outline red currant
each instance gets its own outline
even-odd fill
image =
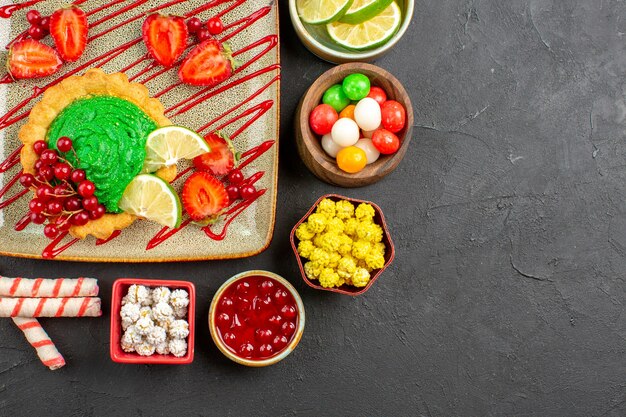
[[[77,184],[80,183],[85,180],[86,176],[84,170],[80,169],[77,169],[72,172],[70,177],[71,181]]]
[[[48,202],[46,208],[47,213],[51,215],[56,215],[61,213],[63,209],[63,205],[60,200],[56,199],[55,199]]]
[[[40,199],[34,198],[29,203],[29,210],[33,213],[42,213],[46,207],[44,203]]]
[[[189,33],[194,34],[198,33],[202,28],[202,22],[199,18],[195,17],[193,17],[187,21],[187,28],[189,32]]]
[[[268,320],[268,322],[274,326],[280,326],[283,320],[281,316],[279,315],[272,315]]]
[[[43,165],[42,161],[38,159],[35,163],[34,166],[35,170],[38,171]]]
[[[211,35],[217,35],[223,32],[224,28],[223,24],[220,18],[218,17],[213,17],[208,20],[206,26]]]
[[[287,337],[283,335],[281,336],[276,336],[273,341],[272,344],[275,349],[278,350],[282,349],[283,347],[287,345],[288,341]]]
[[[71,139],[67,137],[62,137],[57,140],[57,147],[60,152],[69,152],[72,148],[73,144]]]
[[[63,231],[68,230],[71,226],[71,225],[69,217],[70,216],[64,215],[57,217],[55,224],[57,228],[59,231]]]
[[[273,334],[272,330],[268,329],[257,329],[255,332],[256,337],[259,341],[264,342],[268,342],[273,338]]]
[[[39,25],[44,31],[49,32],[50,24],[50,17],[48,16],[44,16],[42,17]]]
[[[272,281],[268,280],[264,280],[259,286],[260,289],[263,294],[267,294],[271,292],[274,287],[274,283]]]
[[[46,184],[42,184],[37,188],[35,193],[37,197],[38,198],[42,201],[45,202],[49,201],[52,197],[53,192],[53,188],[50,185]]]
[[[240,198],[240,191],[238,186],[234,185],[229,185],[226,187],[226,191],[229,197],[229,201],[234,201]]]
[[[106,209],[104,205],[100,204],[98,204],[94,210],[89,211],[88,215],[91,220],[96,220],[102,217],[103,217],[106,212]]]
[[[292,322],[284,322],[282,326],[282,331],[285,336],[291,336],[295,331],[296,327],[294,323]]]
[[[89,197],[93,195],[95,191],[95,186],[92,181],[86,180],[84,180],[78,184],[77,190],[79,194],[83,197]]]
[[[42,182],[47,182],[53,179],[54,175],[54,171],[51,167],[47,165],[44,165],[38,169],[38,178],[42,180]]]
[[[273,352],[273,348],[271,344],[264,344],[260,346],[259,350],[259,354],[264,357],[271,356]]]
[[[32,174],[26,173],[25,173],[21,175],[19,180],[21,185],[26,188],[30,188],[34,184],[35,180],[35,178]]]
[[[241,186],[240,191],[241,197],[245,200],[251,199],[257,196],[257,192],[256,188],[252,185],[246,185],[242,187]]]
[[[44,235],[49,239],[53,239],[57,237],[59,232],[56,226],[52,224],[48,224],[44,227],[43,231]]]
[[[231,319],[228,313],[222,313],[218,315],[217,320],[218,325],[221,327],[229,326],[231,323]]]
[[[57,179],[61,180],[65,180],[69,179],[71,174],[72,170],[69,164],[62,162],[54,165],[54,175]]]
[[[46,149],[41,153],[40,158],[40,159],[44,165],[51,165],[55,164],[58,160],[58,155],[56,151],[51,149]]]
[[[68,186],[66,183],[62,183],[53,187],[53,195],[57,197],[67,197],[70,193],[71,195],[72,191]]]
[[[39,26],[32,26],[28,29],[28,33],[32,39],[39,40],[43,39],[46,35],[45,31]]]
[[[30,216],[31,222],[35,224],[42,224],[45,222],[46,218],[46,216],[41,213],[31,213]]]
[[[64,207],[66,211],[68,211],[72,212],[80,210],[82,206],[81,201],[78,197],[74,196],[70,196],[72,197],[67,198],[64,204]]]
[[[288,293],[281,289],[279,289],[275,292],[274,297],[275,301],[281,305],[283,305],[287,302],[288,298]]]
[[[33,145],[33,148],[35,152],[37,155],[41,155],[44,150],[48,149],[48,145],[45,141],[41,140],[37,140]]]
[[[212,36],[208,29],[202,29],[198,31],[196,35],[201,42],[207,40],[212,39]]]
[[[83,208],[88,211],[91,211],[96,209],[99,203],[98,198],[94,196],[90,196],[83,199],[82,204]]]
[[[228,182],[233,185],[238,185],[242,183],[244,179],[244,176],[241,170],[235,168],[229,173],[228,178]]]
[[[42,17],[39,11],[33,9],[28,11],[26,15],[26,19],[31,25],[38,26],[41,24],[41,19]]]
[[[89,219],[89,215],[84,211],[75,214],[71,219],[72,224],[73,224],[77,226],[82,226],[88,223]]]
[[[295,318],[297,314],[297,312],[294,306],[290,305],[286,305],[282,307],[280,311],[283,316],[289,319],[290,318]]]
[[[248,358],[252,356],[255,349],[253,345],[251,343],[247,342],[242,344],[238,350],[238,352],[241,357]]]

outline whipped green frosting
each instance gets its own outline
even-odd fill
[[[95,184],[96,190],[95,194],[108,212],[119,213],[118,203],[126,187],[134,177],[140,173],[146,156],[145,147],[147,136],[159,126],[136,105],[126,100],[112,96],[94,96],[76,100],[65,108],[54,120],[49,128],[47,137],[50,147],[55,149],[58,138],[65,136],[72,139],[78,162],[73,152],[69,152],[64,156],[74,167],[84,169],[87,178]]]

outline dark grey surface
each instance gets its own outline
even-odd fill
[[[281,1],[282,81],[279,207],[274,239],[268,250],[259,256],[236,261],[155,265],[118,265],[47,262],[0,258],[0,274],[47,277],[89,275],[100,278],[104,303],[110,302],[110,286],[115,277],[132,276],[191,279],[198,287],[196,359],[192,365],[175,367],[116,365],[108,359],[109,318],[77,320],[41,320],[69,363],[58,372],[47,371],[9,320],[0,320],[0,415],[104,416],[109,415],[174,415],[493,416],[626,416],[626,314],[624,309],[626,237],[624,139],[626,128],[626,2],[615,0],[492,1],[418,0],[413,25],[395,50],[376,63],[398,76],[412,96],[417,124],[411,148],[398,170],[380,183],[363,189],[343,190],[322,184],[306,171],[293,146],[292,117],[299,96],[329,65],[316,59],[301,46],[288,22],[287,1]],[[333,191],[376,201],[384,208],[396,246],[396,260],[366,295],[355,298],[313,291],[301,282],[287,241],[290,228],[320,194]],[[253,268],[270,269],[288,278],[299,289],[306,305],[307,325],[299,348],[281,364],[265,369],[248,369],[227,361],[211,343],[205,319],[212,294],[228,276]]]

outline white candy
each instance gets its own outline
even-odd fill
[[[141,285],[137,285],[133,284],[129,288],[127,296],[127,301],[133,303],[139,303],[145,306],[150,305],[152,301],[149,291],[147,287]]]
[[[356,123],[360,128],[366,131],[375,130],[381,123],[382,118],[380,105],[373,98],[367,97],[361,100],[357,103],[354,111],[354,115]]]
[[[128,341],[128,343],[137,344],[141,343],[143,341],[143,337],[137,330],[135,325],[128,327],[123,336],[122,339]]]
[[[178,319],[183,319],[187,317],[188,311],[187,307],[183,307],[179,308],[174,308],[174,316]]]
[[[340,118],[333,126],[331,132],[331,136],[333,141],[338,145],[342,147],[345,147],[353,145],[358,141],[360,134],[359,127],[355,121],[349,118]]]
[[[331,134],[327,134],[322,137],[321,142],[322,147],[327,154],[332,158],[336,158],[337,154],[344,147],[342,147],[335,143],[332,139]]]
[[[135,350],[134,345],[135,347],[135,340],[133,339],[133,335],[132,335],[127,332],[122,336],[121,341],[121,346],[123,351],[126,352],[134,352]]]
[[[152,308],[148,306],[145,306],[141,308],[139,312],[139,318],[144,318],[146,317],[152,319],[152,317],[153,319]]]
[[[185,355],[187,350],[187,343],[185,340],[181,339],[171,339],[168,346],[169,347],[170,353],[177,357],[181,357]]]
[[[358,141],[354,146],[355,146],[361,149],[365,152],[367,160],[367,164],[370,164],[376,161],[380,157],[380,153],[373,144],[372,140],[367,138],[363,138]]]
[[[146,341],[143,342],[135,346],[135,349],[138,354],[142,356],[149,356],[155,353],[155,346],[151,344]]]
[[[172,322],[169,328],[169,333],[172,338],[185,339],[189,334],[189,327],[188,323],[184,320],[176,320]]]
[[[155,288],[152,292],[152,297],[153,303],[157,304],[162,302],[167,303],[169,300],[171,292],[167,287],[157,287],[159,288]]]
[[[362,132],[362,136],[365,138],[371,139],[372,138],[374,133],[380,126],[379,126],[373,130],[367,131],[363,130]]]
[[[146,337],[146,341],[151,344],[157,346],[160,344],[164,343],[166,340],[167,335],[165,330],[161,327],[155,326],[148,334]]]
[[[123,330],[127,330],[130,326],[134,325],[135,321],[132,320],[126,317],[123,317],[121,321],[121,325]]]
[[[144,318],[139,319],[135,325],[135,326],[137,333],[141,334],[142,335],[146,335],[151,331],[154,326],[154,324],[151,318],[147,317],[142,317]]]
[[[157,321],[164,321],[168,317],[173,316],[174,312],[172,308],[167,302],[161,302],[157,304],[152,308],[152,314],[153,318]]]
[[[140,308],[139,304],[128,303],[128,304],[123,305],[120,311],[120,316],[123,320],[127,318],[133,322],[137,321],[140,317]]]
[[[189,300],[187,291],[180,289],[178,289],[171,292],[170,299],[170,303],[173,308],[180,308],[187,307],[189,303]]]
[[[157,345],[156,348],[156,353],[163,355],[166,355],[170,353],[169,347],[169,343],[170,342],[166,341],[162,343]]]

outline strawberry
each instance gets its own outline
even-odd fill
[[[230,203],[229,198],[223,183],[206,172],[194,172],[186,181],[183,187],[182,194],[182,202],[185,210],[193,221],[202,221],[208,218],[217,218],[221,213]]]
[[[239,158],[230,139],[219,132],[212,133],[204,138],[209,146],[210,151],[194,158],[193,163],[197,170],[202,171],[207,171],[215,175],[224,175],[230,172],[238,164]]]
[[[87,41],[88,26],[87,17],[83,10],[76,6],[72,6],[56,10],[50,17],[50,33],[54,41],[59,54],[64,61],[73,62],[79,59],[85,50]]]
[[[148,50],[154,59],[162,65],[170,68],[183,53],[187,46],[188,30],[183,17],[156,14],[150,14],[144,22],[142,28],[142,36]]]
[[[199,86],[213,86],[218,84],[231,76],[236,67],[235,62],[232,57],[232,53],[228,44],[224,44],[214,39],[210,39],[204,41],[194,48],[184,60],[179,69],[178,74],[181,81],[188,84]]]
[[[56,72],[61,67],[62,62],[56,51],[52,48],[34,39],[24,39],[13,44],[9,52],[9,56],[7,64],[9,72],[13,78],[20,79],[34,78],[47,76]]]

